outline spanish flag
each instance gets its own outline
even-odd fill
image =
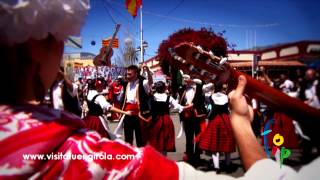
[[[142,0],[126,0],[126,7],[131,15],[134,17],[138,16],[137,15],[137,12],[139,8],[140,8],[142,4]]]

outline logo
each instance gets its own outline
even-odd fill
[[[272,155],[274,155],[278,163],[280,159],[280,168],[282,167],[284,159],[288,158],[291,154],[291,150],[284,147],[279,148],[284,142],[285,141],[284,137],[283,137],[279,133],[275,134],[273,138],[273,142],[274,146],[272,148]],[[270,153],[268,145],[268,141],[267,134],[268,134],[273,131],[269,129],[271,124],[275,123],[274,122],[274,120],[270,120],[265,124],[264,131],[264,132],[260,134],[264,137],[264,148],[268,158],[270,158]]]

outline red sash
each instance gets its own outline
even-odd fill
[[[126,103],[125,106],[124,111],[131,111],[137,113],[139,112],[139,108],[137,104]]]

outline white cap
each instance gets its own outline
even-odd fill
[[[190,80],[191,79],[190,76],[191,75],[183,74],[182,76],[184,80]]]
[[[218,93],[211,94],[213,95],[211,97],[214,103],[214,104],[219,105],[226,105],[224,104],[228,103],[228,96],[222,93],[218,92]]]
[[[193,82],[196,84],[201,85],[202,83],[203,82],[199,79],[193,79]]]
[[[54,36],[58,40],[64,40],[71,35],[79,35],[82,24],[83,24],[89,8],[89,0],[20,0],[16,1],[0,1],[0,10],[1,14],[0,19],[0,42],[6,44],[11,45],[17,43],[22,43],[31,38],[38,40],[45,39],[50,34]]]

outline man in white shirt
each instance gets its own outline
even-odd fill
[[[285,74],[281,74],[280,77],[281,83],[282,83],[279,87],[282,91],[283,92],[287,94],[289,93],[293,90],[294,86],[294,85],[293,81],[289,80],[287,76]]]
[[[146,124],[147,119],[142,115],[149,112],[151,116],[150,108],[149,111],[147,106],[148,106],[147,102],[149,97],[150,88],[152,84],[152,76],[150,70],[148,72],[148,77],[149,78],[145,79],[139,75],[141,70],[137,66],[132,65],[127,68],[127,77],[128,83],[124,89],[125,93],[124,94],[124,102],[123,109],[126,111],[131,111],[137,116],[124,116],[124,127],[125,141],[133,145],[133,133],[135,133],[136,143],[138,147],[146,145],[147,141],[147,129],[146,131],[147,126]]]
[[[186,140],[186,152],[184,157],[183,158],[185,161],[194,166],[195,166],[199,163],[200,157],[200,152],[199,148],[195,145],[194,141],[194,137],[198,134],[200,133],[200,122],[196,117],[195,111],[194,108],[188,108],[190,109],[186,109],[179,115],[182,123],[183,128],[185,132]],[[183,79],[183,84],[185,85],[185,89],[183,93],[182,92],[180,100],[180,104],[184,106],[192,105],[195,96],[196,90],[196,86],[192,79],[191,79],[189,75],[184,74],[182,77]]]
[[[318,86],[319,86],[319,82],[316,78],[316,71],[313,69],[308,69],[306,72],[305,79],[307,83],[307,85],[304,91],[304,93],[306,100],[305,102],[312,107],[317,108],[315,109],[320,109],[320,101],[318,96],[319,92],[317,92]]]

